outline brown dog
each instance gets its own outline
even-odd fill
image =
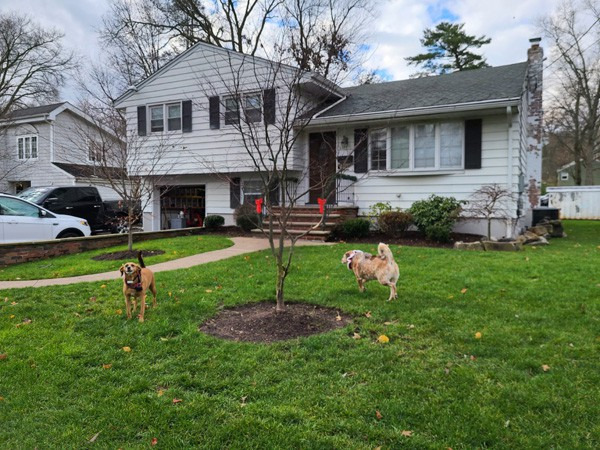
[[[390,287],[390,296],[388,302],[397,297],[397,291],[396,286],[399,276],[399,270],[398,266],[394,260],[393,255],[388,245],[381,243],[378,246],[378,255],[376,256],[357,250],[349,251],[345,253],[342,259],[342,263],[347,265],[348,269],[353,271],[357,280],[360,292],[364,292],[365,288],[364,283],[371,280],[378,280],[380,284]]]
[[[127,316],[128,320],[132,318],[132,313],[137,310],[137,299],[140,298],[140,308],[139,321],[144,323],[144,315],[146,306],[145,299],[147,290],[151,291],[153,295],[153,307],[157,306],[156,297],[157,293],[155,279],[153,273],[150,269],[146,268],[140,251],[138,254],[139,265],[131,262],[126,263],[121,266],[120,271],[124,277],[123,292],[125,299]],[[131,297],[133,297],[133,306],[132,304]]]

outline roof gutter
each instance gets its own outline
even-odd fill
[[[482,109],[505,108],[511,106],[519,105],[520,97],[513,97],[509,98],[471,102],[425,107],[410,108],[399,110],[392,110],[350,114],[325,117],[316,117],[322,114],[328,109],[332,108],[334,104],[313,116],[314,123],[324,124],[337,123],[345,123],[358,121],[399,118],[421,115],[438,114],[476,110]]]

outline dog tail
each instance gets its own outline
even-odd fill
[[[378,247],[378,251],[379,255],[382,259],[385,259],[390,263],[394,261],[394,258],[389,246],[383,243],[379,243]]]
[[[142,257],[142,251],[138,251],[138,260],[141,267],[144,268],[146,267]]]

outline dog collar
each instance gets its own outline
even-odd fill
[[[141,277],[138,276],[138,280],[126,280],[126,284],[131,288],[136,290],[137,291],[141,291],[142,289]]]

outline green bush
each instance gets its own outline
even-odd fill
[[[370,222],[365,219],[358,218],[354,219],[350,219],[342,223],[339,231],[344,238],[360,238],[368,236],[370,227]]]
[[[210,215],[205,217],[204,224],[205,228],[208,229],[213,230],[218,228],[224,225],[225,221],[224,217],[219,215]]]
[[[259,215],[257,214],[254,206],[249,204],[245,204],[240,206],[235,210],[234,215],[235,220],[238,227],[247,232],[259,227],[260,219]]]
[[[448,241],[454,224],[460,215],[462,202],[457,200],[453,197],[447,197],[431,195],[428,199],[414,202],[409,211],[412,214],[414,223],[420,231],[424,233],[427,238],[440,242]]]
[[[380,215],[384,213],[393,211],[391,204],[388,202],[379,202],[372,205],[369,209],[367,216],[371,222],[372,226],[376,228],[380,228],[379,227],[378,219]]]
[[[402,237],[413,221],[413,218],[409,211],[388,211],[380,214],[377,220],[378,227],[383,233],[392,237]]]

